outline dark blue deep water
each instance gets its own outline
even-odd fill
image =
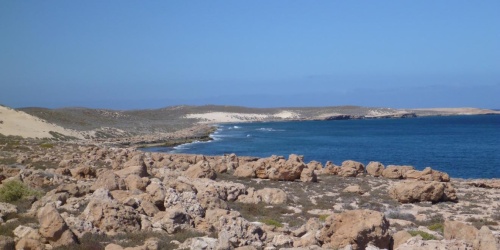
[[[235,153],[241,156],[250,156],[267,157],[274,154],[287,156],[292,153],[304,155],[306,162],[314,159],[323,163],[329,160],[338,165],[344,160],[351,159],[366,164],[371,161],[379,161],[386,165],[411,165],[420,170],[428,166],[449,173],[452,178],[500,178],[500,116],[496,115],[426,117],[403,119],[350,120],[332,121],[274,122],[256,123],[222,124],[213,135],[214,141],[187,144],[172,148],[150,148],[146,150],[177,153],[187,153],[211,155],[222,155],[228,153]]]

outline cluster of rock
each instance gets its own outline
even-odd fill
[[[295,155],[290,155],[288,160],[280,156],[273,156],[266,158],[262,158],[255,161],[246,162],[234,170],[234,175],[238,177],[255,178],[285,181],[292,181],[299,180],[305,182],[316,182],[319,175],[337,175],[343,177],[354,177],[361,176],[366,174],[371,176],[406,181],[395,183],[390,193],[393,198],[403,203],[429,201],[433,202],[446,201],[457,201],[455,190],[449,182],[450,179],[448,174],[427,167],[422,171],[415,170],[413,166],[398,166],[390,165],[386,167],[379,162],[371,162],[365,167],[362,163],[350,160],[344,161],[341,166],[334,165],[330,160],[323,168],[321,163],[312,161],[307,164],[303,162],[303,157]]]
[[[212,236],[192,238],[181,244],[178,248],[205,249],[242,249],[321,248],[338,249],[346,247],[352,249],[388,249],[394,247],[395,237],[389,230],[389,223],[384,214],[377,211],[360,209],[330,214],[323,222],[314,217],[297,229],[280,229],[257,222],[248,221],[238,211],[229,209],[228,202],[249,203],[262,203],[271,206],[289,202],[289,195],[281,189],[275,188],[254,189],[243,184],[227,181],[215,181],[218,175],[226,172],[240,178],[254,178],[285,181],[317,182],[320,175],[336,175],[344,177],[356,177],[367,175],[392,179],[398,179],[390,190],[391,197],[403,202],[430,201],[456,201],[457,197],[447,174],[427,168],[421,172],[406,166],[390,166],[386,168],[380,163],[372,162],[365,168],[363,164],[353,161],[344,161],[340,167],[329,162],[323,167],[321,163],[313,161],[306,164],[301,156],[290,155],[288,159],[278,156],[264,158],[238,157],[234,154],[222,156],[176,155],[157,153],[146,153],[127,148],[77,147],[70,153],[60,155],[56,152],[43,155],[19,156],[18,162],[31,162],[37,158],[58,162],[56,168],[37,170],[29,168],[3,167],[4,181],[18,180],[34,188],[54,187],[31,205],[28,214],[37,218],[38,225],[22,225],[14,230],[16,249],[47,249],[65,245],[78,244],[85,234],[112,235],[142,231],[161,232],[169,235],[188,230],[193,230]],[[144,245],[136,249],[157,249],[159,239],[145,239]],[[0,210],[1,214],[13,213],[16,208],[5,204]],[[106,249],[122,249],[118,244],[110,243]],[[476,234],[491,235],[480,229]],[[483,246],[485,241],[480,241],[473,246]],[[14,239],[0,239],[3,243]]]

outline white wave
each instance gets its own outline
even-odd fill
[[[272,132],[285,131],[280,129],[266,128],[259,128],[256,130],[268,132]]]

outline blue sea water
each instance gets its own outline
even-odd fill
[[[352,159],[366,164],[371,161],[378,161],[386,165],[411,165],[420,170],[428,166],[449,173],[452,178],[500,178],[500,115],[479,115],[471,116],[425,117],[402,119],[344,120],[330,121],[268,122],[229,124],[221,124],[218,129],[212,136],[214,140],[209,142],[200,142],[182,145],[174,148],[150,148],[146,151],[216,155],[232,153],[242,156],[250,156],[267,157],[273,155],[284,155],[295,154],[304,155],[305,161],[317,160],[323,163],[331,161],[338,165],[345,160]]]

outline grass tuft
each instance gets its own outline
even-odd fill
[[[421,231],[408,231],[408,233],[414,237],[418,235],[420,235],[421,236],[423,240],[435,240],[436,238],[436,237],[428,233]]]
[[[272,219],[266,218],[268,219],[262,219],[261,222],[267,225],[278,227],[280,228],[283,227],[283,224],[273,219]]]

